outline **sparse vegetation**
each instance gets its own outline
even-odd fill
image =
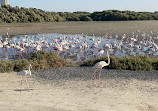
[[[64,67],[73,66],[77,64],[79,64],[79,66],[94,66],[96,62],[103,61],[101,60],[107,61],[107,57],[103,57],[95,58],[93,57],[86,61],[78,63],[71,62],[70,60],[60,58],[56,53],[42,51],[37,54],[36,53],[32,53],[32,55],[30,59],[25,59],[10,61],[5,60],[1,60],[0,65],[0,71],[1,73],[8,72],[16,71],[17,72],[22,70],[27,69],[29,64],[32,64],[33,68],[33,70],[46,69],[61,67]],[[110,65],[107,67],[110,69],[115,69],[132,70],[147,70],[149,71],[154,70],[158,70],[158,58],[156,57],[151,57],[139,55],[135,56],[130,56],[120,57],[112,56],[110,57],[111,61]]]
[[[0,72],[2,73],[6,72],[10,72],[13,71],[14,63],[13,65],[11,61],[3,60],[1,60],[0,63]]]
[[[72,62],[66,59],[63,59],[59,57],[56,53],[51,52],[41,51],[41,52],[37,54],[35,53],[32,54],[32,58],[30,60],[31,63],[34,68],[34,69],[38,70],[36,69],[45,69],[52,68],[63,67],[72,66],[73,64]]]
[[[49,22],[72,21],[114,21],[133,20],[158,20],[158,15],[155,11],[155,13],[147,12],[141,12],[127,11],[111,10],[107,10],[100,12],[88,13],[90,12],[75,12],[71,13],[69,12],[52,12],[44,11],[40,9],[32,8],[26,8],[22,7],[20,9],[18,6],[14,7],[12,7],[9,5],[5,6],[3,6],[0,10],[0,23],[18,23],[37,22]]]
[[[74,64],[74,63],[66,59],[64,59],[60,58],[57,54],[50,52],[52,53],[49,53],[45,51],[42,51],[37,54],[36,53],[32,53],[32,55],[30,59],[23,59],[11,61],[5,60],[1,60],[0,65],[0,71],[1,73],[15,71],[20,71],[26,69],[28,69],[28,65],[31,64],[32,64],[33,68],[33,70],[46,69],[52,68],[61,67],[73,66]]]
[[[110,65],[107,67],[111,69],[116,69],[131,70],[158,70],[158,58],[156,57],[151,57],[139,55],[135,56],[130,56],[120,57],[112,56],[110,57],[111,61]],[[97,58],[92,58],[84,62],[80,63],[79,62],[80,66],[92,66],[96,64],[94,63],[96,63],[103,60],[106,61],[107,61],[107,57],[101,57]]]

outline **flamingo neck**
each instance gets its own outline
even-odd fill
[[[30,70],[30,65],[28,68],[29,72]]]
[[[30,70],[28,70],[29,72],[30,77],[31,75],[30,65],[28,69]]]
[[[108,66],[110,63],[109,52],[110,51],[107,51],[108,61]]]

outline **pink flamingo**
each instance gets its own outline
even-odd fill
[[[101,50],[97,53],[101,56],[104,52],[104,50]]]
[[[96,69],[93,73],[93,75],[96,81],[96,85],[97,84],[97,80],[96,79],[95,74],[97,70],[100,70],[99,75],[99,87],[100,85],[100,80],[101,72],[102,68],[109,65],[110,64],[109,51],[107,51],[108,59],[108,63],[107,63],[104,61],[97,62],[94,66]]]

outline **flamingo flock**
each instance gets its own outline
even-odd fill
[[[44,34],[30,35],[26,35],[14,36],[10,38],[8,33],[7,32],[7,37],[4,39],[1,38],[0,43],[0,58],[2,59],[6,59],[10,60],[19,59],[25,58],[26,54],[28,57],[32,52],[37,53],[42,50],[46,50],[48,52],[53,52],[57,53],[60,57],[64,58],[68,58],[74,61],[81,61],[86,60],[92,57],[105,56],[107,52],[110,48],[110,55],[118,56],[120,57],[128,55],[129,56],[134,56],[138,54],[143,55],[145,55],[158,56],[158,33],[155,37],[152,31],[148,34],[144,33],[140,31],[135,31],[137,32],[133,32],[128,36],[125,34],[121,36],[118,35],[112,36],[110,34],[106,34],[106,35],[101,37],[89,36],[83,34],[77,35],[65,34]]]

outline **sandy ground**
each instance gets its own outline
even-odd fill
[[[37,23],[21,23],[3,24],[1,22],[0,27],[0,35],[6,35],[6,34],[8,30],[6,29],[10,28],[9,31],[9,35],[25,34],[29,34],[46,33],[53,33],[72,34],[82,34],[82,33],[90,35],[96,35],[103,36],[107,33],[113,35],[117,34],[122,35],[125,33],[126,34],[132,34],[130,33],[139,30],[143,32],[150,33],[148,32],[153,31],[156,36],[157,32],[158,26],[158,21],[104,21],[101,22],[55,22]]]
[[[129,79],[124,79],[119,78],[102,80],[101,83],[101,87],[96,86],[94,79],[85,80],[79,79],[64,80],[60,79],[58,82],[43,81],[33,78],[29,78],[30,92],[24,82],[21,86],[20,80],[22,79],[15,73],[0,73],[0,110],[3,111],[158,111],[158,80],[148,81],[150,80],[141,80],[133,78]]]

